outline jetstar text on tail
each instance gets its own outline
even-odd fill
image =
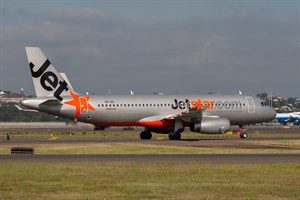
[[[59,81],[58,78],[55,73],[54,73],[50,71],[46,71],[47,69],[50,65],[51,64],[49,60],[47,59],[39,69],[35,71],[34,70],[35,65],[31,62],[29,64],[31,71],[32,76],[35,78],[41,77],[40,80],[41,85],[44,89],[48,91],[52,91],[55,90],[54,95],[59,101],[62,101],[63,99],[60,95],[64,90],[67,91],[69,90],[68,85],[65,81]]]
[[[207,100],[203,100],[203,101],[200,99],[190,101],[189,99],[185,99],[184,101],[176,99],[174,99],[174,103],[170,106],[174,109],[191,109],[196,108],[197,110],[201,110],[201,108],[204,108],[208,110],[217,109],[241,109],[243,104],[239,101],[223,101]]]

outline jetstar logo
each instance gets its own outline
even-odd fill
[[[176,110],[177,109],[191,109],[196,108],[196,110],[200,110],[205,107],[205,109],[209,110],[218,109],[242,109],[242,102],[238,101],[224,101],[206,100],[202,100],[199,98],[196,100],[191,100],[191,101],[188,99],[182,100],[174,99],[174,103],[171,105],[172,109]]]
[[[64,90],[67,91],[69,90],[68,85],[65,81],[63,81],[59,80],[57,76],[54,72],[50,71],[47,71],[48,68],[51,64],[49,60],[47,59],[40,68],[36,71],[34,71],[34,69],[35,65],[31,62],[29,64],[31,71],[32,76],[35,78],[37,78],[41,77],[40,79],[40,83],[43,88],[48,91],[52,91],[55,90],[54,95],[59,101],[62,101],[64,99],[60,96]]]
[[[63,103],[76,107],[76,115],[75,113],[76,119],[79,116],[82,111],[86,109],[87,110],[95,110],[95,108],[90,104],[88,102],[90,98],[90,96],[85,96],[81,97],[73,92],[71,91],[70,90],[70,94],[73,98],[74,99]]]
[[[210,110],[214,108],[213,106],[215,102],[216,101],[206,101],[208,100],[202,101],[201,99],[195,100],[190,101],[189,99],[185,99],[185,101],[181,101],[176,99],[174,99],[174,103],[170,106],[174,109],[184,109],[188,108],[190,109],[195,108],[200,111],[203,106],[206,106],[208,110]]]
[[[69,91],[68,85],[65,80],[58,80],[62,77],[58,77],[59,74],[55,73],[57,72],[49,67],[51,64],[49,60],[47,59],[42,65],[40,68],[36,69],[35,65],[31,62],[29,64],[31,71],[32,77],[37,78],[41,77],[40,78],[40,83],[43,89],[47,90],[48,91],[55,91],[53,95],[60,101],[64,100],[61,96],[64,90],[65,91]],[[95,110],[95,108],[90,104],[88,102],[90,98],[89,96],[82,96],[82,97],[70,90],[70,94],[73,98],[74,99],[63,103],[76,107],[76,118],[81,114],[83,110]]]

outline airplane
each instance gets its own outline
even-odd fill
[[[276,121],[285,125],[289,124],[294,125],[294,124],[299,122],[300,120],[300,112],[291,112],[289,113],[277,113],[275,119]]]
[[[226,133],[229,129],[231,125],[237,125],[242,129],[244,125],[262,122],[271,121],[276,115],[275,111],[261,100],[255,97],[240,95],[216,95],[212,94],[204,95],[109,95],[96,96],[82,95],[74,91],[67,78],[57,71],[54,66],[45,55],[39,47],[26,47],[26,52],[36,94],[36,98],[25,99],[20,102],[22,107],[48,113],[57,116],[67,118],[73,120],[92,124],[96,126],[140,126],[145,128],[140,134],[140,139],[152,139],[152,133],[159,133],[168,134],[170,140],[180,140],[182,131],[188,126],[192,132],[208,134],[219,134]],[[242,130],[239,137],[244,139],[248,137],[247,131]]]

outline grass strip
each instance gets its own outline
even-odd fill
[[[76,200],[93,199],[140,199],[296,199],[300,197],[300,164],[254,164],[250,165],[236,164],[204,164],[193,162],[184,163],[182,162],[155,162],[151,163],[121,162],[104,163],[90,162],[85,163],[81,162],[59,163],[23,163],[0,163],[0,192],[4,200],[9,199],[31,199],[40,200],[45,199],[49,200],[68,199]]]
[[[279,141],[276,142],[268,141],[245,142],[241,141],[241,142],[226,146],[216,145],[209,145],[193,147],[193,146],[166,145],[161,144],[135,143],[96,143],[61,143],[33,144],[17,144],[18,146],[35,148],[35,154],[274,154],[300,154],[300,141],[287,141],[285,140],[281,142]],[[15,144],[0,145],[0,154],[10,154],[11,148],[17,146]]]

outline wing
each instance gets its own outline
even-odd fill
[[[193,119],[201,118],[205,117],[206,118],[219,118],[219,116],[215,115],[212,114],[206,111],[205,112],[206,107],[204,107],[199,110],[198,110],[195,108],[184,110],[184,111],[172,114],[158,115],[147,117],[142,119],[138,121],[138,124],[142,126],[164,126],[169,124],[169,123],[177,118],[178,118],[184,121],[184,122],[188,122],[193,121]]]

